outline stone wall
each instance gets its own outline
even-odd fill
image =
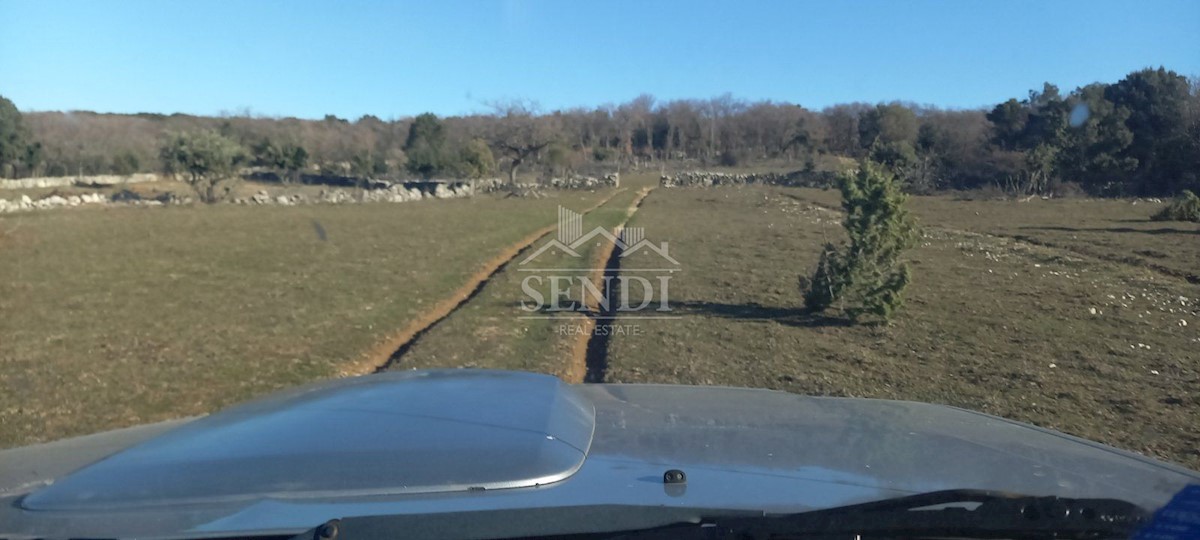
[[[0,213],[4,213],[28,210],[42,210],[46,209],[87,205],[116,204],[127,204],[123,202],[115,203],[106,195],[99,193],[76,195],[65,197],[57,195],[53,195],[35,200],[27,195],[23,195],[10,201],[0,197]],[[157,201],[146,201],[161,204]]]
[[[283,205],[290,206],[307,204],[393,203],[469,197],[503,182],[499,179],[451,182],[429,181],[395,183],[377,189],[365,190],[351,190],[337,189],[323,190],[314,196],[302,193],[273,195],[262,189],[250,197],[233,199],[232,203],[246,205]],[[129,190],[121,190],[109,196],[102,193],[94,193],[68,196],[52,195],[35,200],[27,195],[9,200],[0,197],[0,213],[51,209],[89,205],[130,206],[153,206],[177,204],[190,204],[195,201],[191,196],[164,193],[149,199]]]
[[[142,173],[127,176],[113,175],[104,175],[73,177],[41,177],[18,179],[0,179],[0,189],[16,189],[47,188],[73,186],[99,187],[133,183],[154,182],[162,179],[160,175],[149,173]]]
[[[264,189],[249,197],[235,198],[231,203],[245,205],[278,205],[289,206],[310,204],[395,203],[470,197],[480,193],[492,193],[508,187],[507,181],[500,178],[458,181],[412,181],[391,183],[377,180],[367,190],[333,188],[314,195],[299,193],[273,195]],[[128,190],[121,190],[111,195],[100,193],[66,196],[54,194],[36,200],[26,195],[9,200],[0,197],[0,213],[95,205],[124,206],[150,206],[194,203],[194,198],[188,195],[165,193],[149,198]],[[619,185],[619,179],[614,174],[602,179],[582,177],[554,186],[563,189],[579,189]]]
[[[566,178],[550,178],[546,183],[547,186],[559,189],[592,189],[600,187],[619,187],[620,184],[619,173],[612,173],[599,178],[589,176],[571,175]]]
[[[691,171],[679,173],[675,175],[664,175],[660,177],[660,186],[665,188],[682,187],[708,187],[728,185],[751,185],[755,184],[826,188],[836,184],[836,175],[828,172],[814,172],[796,171],[788,173],[729,173],[705,171]]]

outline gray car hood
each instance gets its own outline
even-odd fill
[[[477,370],[396,372],[328,382],[290,391],[203,418],[123,430],[0,452],[0,537],[112,537],[175,538],[297,533],[330,519],[357,516],[602,505],[625,505],[800,512],[936,490],[965,488],[1068,497],[1119,498],[1155,510],[1200,474],[1086,440],[990,416],[945,406],[886,400],[808,397],[766,390],[658,385],[568,385],[545,375]],[[686,484],[664,485],[663,473],[672,468],[686,472]]]

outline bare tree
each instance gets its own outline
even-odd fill
[[[513,100],[508,102],[492,104],[497,118],[488,137],[493,147],[509,160],[509,182],[515,186],[518,168],[526,161],[557,140],[560,136],[559,119],[556,115],[537,115],[537,104],[522,100]]]
[[[694,157],[699,154],[704,132],[701,120],[701,105],[693,100],[676,100],[665,104],[665,112],[670,126],[668,136],[669,157],[678,157],[676,154]]]

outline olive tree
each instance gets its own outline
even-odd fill
[[[160,151],[160,156],[167,172],[181,176],[194,189],[201,201],[208,203],[214,203],[226,198],[238,179],[236,168],[245,158],[244,149],[236,142],[212,130],[193,132],[183,132],[170,135]]]

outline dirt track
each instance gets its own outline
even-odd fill
[[[573,345],[566,379],[570,382],[602,382],[606,364],[607,335],[592,335],[597,320],[592,316],[586,316],[580,325],[584,328]],[[619,254],[615,243],[599,251],[592,263],[592,271],[588,278],[609,299],[611,292],[604,285],[605,274],[615,273],[619,264]],[[654,188],[643,188],[626,210],[624,219],[612,232],[619,238],[625,226],[644,200]],[[610,315],[602,312],[596,298],[588,298],[588,312],[597,316]]]
[[[448,296],[414,319],[400,330],[372,348],[357,361],[349,364],[339,371],[339,376],[346,377],[375,373],[392,367],[422,335],[466,303],[485,286],[489,279],[501,270],[524,250],[555,229],[556,225],[548,225],[508,246],[482,264],[478,271],[472,274],[465,283]],[[624,190],[619,188],[581,213],[586,214],[602,206]]]

